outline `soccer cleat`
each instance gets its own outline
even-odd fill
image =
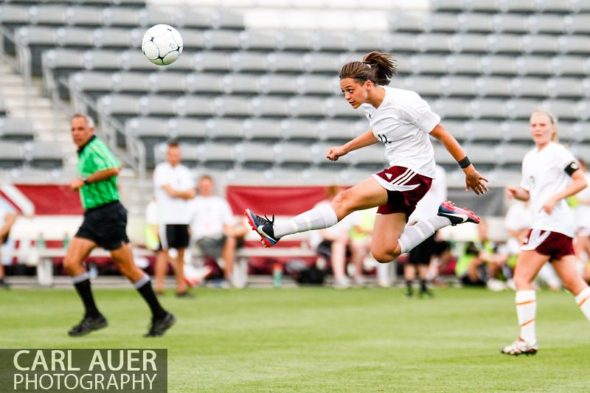
[[[163,336],[166,331],[177,321],[173,314],[167,312],[165,316],[161,318],[152,318],[151,326],[148,332],[144,337],[156,337]]]
[[[248,209],[246,209],[245,214],[252,229],[258,233],[261,237],[261,241],[265,247],[271,247],[275,245],[280,239],[274,236],[273,223],[274,225],[274,215],[272,219],[268,219],[267,217],[262,217],[255,214]]]
[[[503,348],[500,353],[513,356],[527,355],[526,356],[537,354],[538,348],[536,344],[531,345],[525,341],[520,337],[509,345]]]
[[[481,223],[480,222],[480,218],[476,214],[469,210],[455,206],[451,201],[444,201],[439,207],[438,212],[438,216],[446,217],[451,221],[451,225],[455,226],[455,225],[463,223],[470,222],[477,224]]]
[[[77,337],[86,335],[93,331],[101,329],[107,327],[108,323],[106,319],[103,315],[96,316],[98,317],[85,316],[80,323],[71,328],[68,333],[70,337]]]

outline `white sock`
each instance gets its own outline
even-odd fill
[[[515,300],[518,320],[521,331],[520,338],[532,345],[536,344],[535,320],[536,314],[536,294],[534,290],[521,290],[516,292]]]
[[[330,204],[323,204],[290,219],[278,221],[274,223],[273,229],[275,237],[280,238],[286,235],[316,229],[323,229],[335,225],[338,221],[336,213]]]
[[[590,287],[586,287],[585,289],[578,294],[575,298],[576,301],[581,310],[587,319],[590,321]]]
[[[402,254],[406,253],[431,236],[438,230],[452,224],[448,218],[439,216],[435,216],[425,220],[419,221],[413,225],[405,227],[404,231],[398,240]]]

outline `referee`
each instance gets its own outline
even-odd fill
[[[77,170],[82,177],[70,182],[70,188],[75,191],[79,191],[83,207],[85,209],[83,222],[68,248],[64,261],[64,267],[73,280],[74,285],[84,305],[85,313],[80,323],[71,328],[69,336],[82,336],[107,326],[107,320],[99,311],[95,303],[88,274],[83,266],[85,260],[94,248],[98,246],[110,251],[113,260],[121,271],[134,285],[151,309],[152,315],[151,326],[146,336],[151,337],[160,336],[175,323],[175,316],[162,308],[154,293],[149,276],[137,267],[134,262],[132,252],[126,232],[127,211],[119,201],[117,179],[120,169],[120,164],[103,142],[94,135],[94,122],[89,116],[77,113],[71,117],[71,130],[73,142],[78,148],[78,159]]]

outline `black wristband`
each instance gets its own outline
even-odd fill
[[[464,158],[459,161],[458,162],[459,166],[464,169],[471,165],[471,163],[468,157],[466,155]]]

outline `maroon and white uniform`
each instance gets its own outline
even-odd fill
[[[404,212],[409,216],[414,210],[417,203],[429,189],[432,179],[436,176],[435,168],[434,153],[429,134],[440,121],[440,117],[432,111],[427,104],[416,92],[397,88],[385,87],[385,96],[380,106],[376,108],[369,104],[365,104],[361,106],[369,122],[371,130],[375,136],[385,146],[385,156],[391,167],[372,176],[389,192],[389,203],[378,208],[378,213],[385,214]]]
[[[578,168],[575,157],[562,145],[552,142],[540,150],[535,148],[525,155],[523,162],[521,187],[529,192],[532,217],[531,230],[527,239],[522,247],[523,250],[535,250],[544,255],[550,255],[553,260],[573,253],[572,239],[575,231],[575,221],[572,211],[563,199],[558,202],[550,214],[546,213],[543,209],[543,205],[552,197],[567,187],[571,181],[571,174]]]

